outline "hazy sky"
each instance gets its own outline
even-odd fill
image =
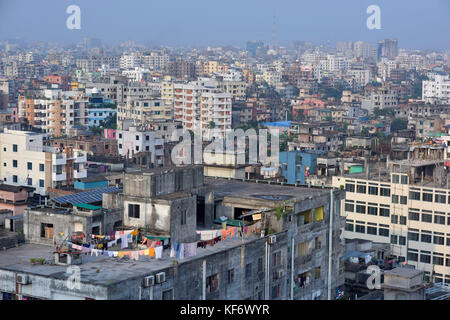
[[[386,38],[398,38],[400,47],[419,49],[450,49],[450,0],[257,0],[59,0],[0,0],[0,39],[21,38],[28,41],[53,41],[65,43],[77,42],[86,37],[98,38],[112,44],[116,44],[126,40],[134,40],[142,43],[174,45],[235,45],[244,46],[246,40],[259,40],[270,41],[272,34],[272,21],[275,14],[277,36],[279,45],[288,45],[295,40],[311,41],[315,43],[335,42],[343,40],[362,40],[374,42]],[[373,3],[381,7],[381,30],[368,30],[366,26],[367,15],[366,8]],[[81,30],[67,30],[66,25],[67,15],[66,8],[72,4],[77,4],[81,9]]]

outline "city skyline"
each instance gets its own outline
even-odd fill
[[[78,42],[85,38],[97,38],[110,45],[116,45],[128,40],[152,46],[165,45],[178,47],[189,46],[219,46],[232,45],[244,47],[247,40],[271,41],[273,20],[275,15],[277,43],[282,46],[288,46],[294,41],[306,41],[315,43],[332,45],[340,41],[363,41],[375,43],[386,38],[395,38],[399,40],[399,47],[422,50],[446,50],[450,48],[449,42],[446,37],[436,37],[435,35],[450,29],[450,22],[445,18],[450,11],[450,4],[446,1],[437,0],[425,3],[414,1],[414,5],[403,0],[394,2],[366,0],[355,3],[347,0],[338,2],[324,1],[313,3],[294,3],[285,0],[274,9],[275,5],[269,1],[241,3],[231,0],[226,8],[219,8],[204,0],[187,4],[175,1],[168,3],[144,3],[136,1],[131,3],[108,2],[108,7],[105,2],[69,1],[60,1],[56,4],[45,1],[24,4],[22,0],[16,1],[5,0],[0,3],[0,39],[4,40],[18,38],[28,42],[41,41],[69,44]],[[66,12],[67,7],[74,4],[81,8],[81,30],[68,30],[65,22],[69,16]],[[366,25],[366,21],[369,16],[366,12],[367,7],[374,4],[381,8],[381,30],[369,30]],[[33,20],[43,23],[27,24],[21,22]]]

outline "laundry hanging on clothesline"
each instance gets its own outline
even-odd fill
[[[127,251],[119,251],[101,250],[78,245],[68,241],[67,242],[73,249],[82,251],[82,253],[88,254],[89,252],[92,256],[107,255],[110,257],[117,257],[122,258],[126,256],[134,260],[139,260],[139,256],[148,256],[149,259],[153,258],[158,259],[162,259],[163,246],[160,246],[153,248],[141,250]]]

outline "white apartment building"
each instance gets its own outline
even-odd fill
[[[325,58],[320,60],[320,62],[319,66],[322,71],[331,71],[329,72],[345,71],[348,67],[348,62],[346,58],[333,55],[327,55]]]
[[[43,146],[44,134],[21,131],[17,131],[5,129],[4,133],[0,133],[0,175],[4,183],[19,186],[27,186],[35,188],[35,193],[42,195],[48,195],[48,188],[55,188],[64,186],[73,185],[73,180],[87,177],[87,172],[86,165],[87,157],[85,153],[79,150],[73,150],[69,148],[62,150],[52,147]]]
[[[135,82],[139,82],[146,81],[150,79],[150,70],[148,69],[143,68],[139,67],[135,67],[134,69],[122,70],[122,74],[127,77],[128,80]]]
[[[334,176],[332,182],[332,186],[338,188],[346,188],[346,199],[342,202],[341,215],[346,216],[346,226],[343,234],[346,239],[359,238],[384,243],[390,243],[393,254],[408,264],[413,266],[417,269],[422,270],[436,282],[445,282],[450,285],[450,190],[419,185],[411,184],[407,174],[397,173],[391,173],[390,179],[381,180],[372,180],[348,176]]]
[[[354,43],[354,56],[357,58],[368,59],[372,58],[376,58],[376,50],[372,44],[367,42],[359,41],[358,41]]]
[[[123,54],[120,59],[120,68],[123,69],[132,69],[140,66],[140,56],[137,54],[139,53],[132,53],[128,54]]]
[[[165,67],[169,64],[170,60],[170,59],[169,55],[165,54],[160,54],[156,52],[152,52],[148,55],[143,55],[142,58],[142,65],[146,68],[150,69],[151,70],[164,70]]]
[[[368,84],[372,79],[372,74],[370,70],[366,69],[349,69],[348,71],[347,69],[347,74],[350,78],[353,83],[358,87],[362,87]]]
[[[158,165],[162,165],[164,153],[163,149],[164,145],[164,140],[158,137],[154,131],[146,131],[141,128],[137,127],[130,127],[126,130],[118,130],[116,135],[118,142],[118,150],[120,155],[128,158],[132,158],[136,154],[143,152],[151,152],[151,163]]]
[[[231,116],[232,106],[231,94],[223,92],[217,88],[214,80],[210,79],[199,79],[198,81],[185,84],[174,84],[174,121],[181,121],[184,129],[191,130],[195,132],[201,132],[204,139],[210,139],[212,132],[207,129],[212,129],[211,124],[214,123],[213,127],[224,137],[226,131],[231,129],[232,115]]]
[[[422,100],[429,103],[437,103],[450,104],[450,79],[448,74],[442,73],[429,74],[430,80],[422,81]]]

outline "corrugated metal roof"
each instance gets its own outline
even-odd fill
[[[73,204],[88,203],[93,203],[102,201],[102,197],[103,193],[116,192],[122,189],[115,187],[107,187],[105,188],[101,188],[95,189],[85,192],[77,193],[69,195],[58,197],[53,198],[52,200],[62,205],[66,204],[70,204],[75,205]]]

